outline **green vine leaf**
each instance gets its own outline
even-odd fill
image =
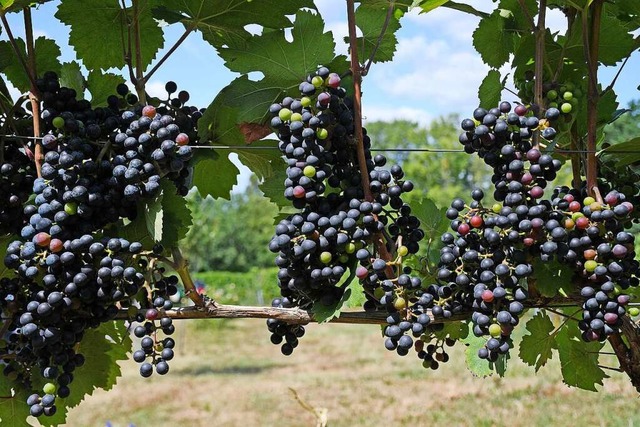
[[[493,68],[499,68],[509,60],[509,56],[514,50],[514,37],[513,33],[506,31],[507,19],[501,15],[500,10],[496,10],[489,16],[482,19],[473,34],[473,44],[476,50],[480,55],[484,63]]]
[[[66,87],[74,89],[79,96],[84,93],[86,86],[85,80],[83,75],[81,71],[80,64],[76,61],[72,61],[70,62],[62,64],[60,72],[60,86]],[[115,91],[115,85],[112,90]]]
[[[478,356],[478,350],[486,345],[486,339],[482,337],[478,337],[474,335],[472,330],[473,326],[471,322],[467,323],[468,331],[467,336],[460,341],[466,346],[465,353],[465,359],[466,365],[469,370],[474,376],[482,378],[489,376],[494,372],[489,361],[485,359],[480,359]]]
[[[555,339],[555,334],[552,334],[555,328],[550,318],[544,310],[539,310],[536,315],[527,322],[525,327],[529,334],[524,336],[520,344],[519,352],[519,356],[524,362],[530,366],[535,366],[536,372],[550,360],[553,355],[552,350],[558,348]]]
[[[399,20],[407,9],[405,8],[396,8],[394,14],[392,11],[384,36],[380,37],[388,11],[389,6],[369,5],[365,3],[360,5],[355,12],[356,23],[362,32],[363,36],[357,38],[359,49],[358,53],[363,60],[370,58],[376,48],[373,63],[382,62],[387,62],[392,60],[397,47],[398,40],[395,34],[401,27]],[[345,42],[349,43],[349,38],[345,36]]]
[[[13,13],[20,12],[26,7],[32,7],[49,2],[50,0],[0,0],[1,9],[3,13]]]
[[[335,43],[331,32],[325,32],[323,19],[318,15],[305,11],[298,11],[292,31],[293,40],[289,42],[285,37],[285,32],[281,30],[268,31],[260,35],[253,36],[241,47],[230,46],[219,50],[220,56],[225,60],[225,64],[229,70],[245,74],[256,71],[262,72],[267,80],[282,87],[295,86],[310,72],[314,70],[321,64],[327,64],[332,61],[334,57]]]
[[[93,70],[89,72],[86,84],[91,96],[91,101],[92,107],[103,106],[107,105],[107,98],[115,93],[117,85],[126,82],[122,76],[111,73],[104,73],[100,70]]]
[[[0,41],[0,72],[4,73],[9,81],[20,91],[24,93],[29,91],[31,85],[28,76],[25,72],[20,63],[16,58],[14,51],[8,41]],[[54,40],[43,37],[38,37],[34,42],[34,49],[36,60],[36,70],[40,74],[50,70],[60,74],[61,65],[58,59],[61,54],[61,50]],[[15,43],[25,59],[27,56],[26,47],[23,39],[17,38]]]
[[[122,375],[118,361],[127,360],[132,347],[132,342],[126,325],[122,321],[102,323],[97,329],[88,329],[79,345],[77,351],[85,356],[86,363],[74,371],[74,380],[71,395],[64,399],[56,399],[57,413],[50,417],[43,417],[38,420],[45,426],[53,426],[63,424],[66,418],[67,411],[79,405],[86,396],[92,395],[96,389],[110,390],[116,383],[117,379]]]
[[[494,69],[491,69],[483,80],[479,88],[478,95],[480,103],[479,105],[487,106],[487,108],[492,108],[500,103],[502,90],[504,86],[504,82],[501,78],[500,72]]]
[[[16,236],[9,235],[5,236],[0,236],[0,259],[4,260],[7,250],[8,245],[13,241],[16,240]],[[5,278],[3,277],[11,278],[16,276],[15,271],[6,267],[3,261],[0,265],[0,278]]]
[[[598,354],[604,344],[597,342],[584,342],[581,338],[581,334],[576,322],[568,321],[559,331],[556,338],[557,342],[563,380],[568,385],[592,391],[597,391],[596,385],[603,385],[603,380],[609,376],[598,365]]]
[[[229,159],[227,153],[220,154],[214,150],[196,150],[192,162],[194,166],[192,185],[197,188],[201,196],[204,198],[208,195],[214,198],[221,198],[230,200],[230,191],[237,182],[238,169]]]
[[[361,301],[363,297],[358,280],[354,280],[357,262],[353,261],[349,267],[349,274],[342,281],[341,286],[346,286],[343,294],[340,300],[328,305],[324,304],[322,300],[314,302],[313,306],[311,309],[314,319],[319,323],[325,323],[340,316],[341,310],[345,307],[353,306],[355,304]]]
[[[188,29],[196,29],[200,31],[205,41],[217,48],[227,45],[240,47],[252,35],[244,28],[248,25],[256,24],[269,29],[280,29],[290,27],[292,22],[286,16],[295,14],[301,8],[308,8],[315,9],[313,2],[309,0],[286,1],[276,0],[263,0],[259,1],[245,0],[171,0],[159,2],[161,6],[155,7],[152,12],[155,18],[170,24],[181,23]]]
[[[572,286],[571,280],[573,276],[573,271],[567,266],[555,260],[544,262],[537,258],[532,262],[534,274],[536,290],[544,297],[554,297],[559,293],[567,295]]]
[[[2,426],[15,427],[33,427],[25,420],[30,414],[29,408],[26,403],[29,393],[22,384],[9,381],[4,374],[0,380],[0,422]]]
[[[600,155],[615,156],[616,167],[626,166],[635,163],[640,162],[640,137],[637,137],[630,140],[620,143],[612,145],[602,151]]]
[[[113,68],[121,68],[126,65],[123,47],[131,46],[131,62],[136,56],[132,27],[129,31],[128,22],[134,20],[134,13],[133,6],[123,9],[118,0],[93,0],[89,2],[82,0],[66,0],[60,4],[55,17],[71,28],[69,42],[74,48],[78,56],[88,69],[95,70]],[[151,10],[160,0],[137,0],[138,8],[138,19],[140,36],[140,56],[142,62],[140,66],[144,69],[150,64],[164,44],[163,30],[153,18]]]
[[[185,203],[184,198],[177,194],[177,190],[174,184],[167,180],[163,180],[160,185],[161,187],[161,193],[152,201],[139,209],[144,209],[144,215],[148,230],[154,241],[159,242],[168,247],[176,246],[177,242],[185,237],[192,223],[191,212]]]

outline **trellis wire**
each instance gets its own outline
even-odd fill
[[[433,147],[434,148],[422,147],[392,148],[391,147],[371,147],[369,150],[379,152],[412,152],[435,153],[463,153],[468,154],[464,149],[453,149]],[[257,151],[266,150],[280,150],[275,146],[256,146],[252,145],[244,146],[216,145],[189,145],[193,149],[234,150],[244,151],[245,150],[253,150]],[[544,152],[557,152],[561,154],[586,154],[593,153],[598,154],[603,152],[603,150],[581,150],[559,149],[557,150],[541,150]],[[42,137],[7,135],[0,135],[2,138],[18,140],[42,140]],[[640,154],[640,150],[615,150],[615,154]]]

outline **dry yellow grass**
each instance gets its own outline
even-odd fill
[[[639,426],[640,418],[638,395],[623,375],[614,372],[599,394],[566,387],[561,381],[557,357],[536,376],[531,369],[512,359],[506,378],[474,379],[464,366],[463,347],[451,349],[451,361],[434,372],[423,369],[415,356],[400,357],[384,349],[379,329],[374,326],[330,325],[311,325],[292,356],[282,356],[277,347],[270,344],[264,323],[258,320],[227,321],[214,327],[212,321],[182,322],[177,333],[178,348],[168,376],[143,379],[137,373],[138,365],[131,360],[123,365],[124,376],[112,391],[100,391],[69,413],[69,426],[104,426],[108,420],[115,427],[128,426],[131,422],[137,427],[169,425],[192,427],[207,426],[316,426],[315,416],[301,407],[290,390],[294,389],[302,400],[313,407],[326,409],[330,426],[418,426],[435,425],[458,426]]]

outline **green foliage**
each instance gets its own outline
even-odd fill
[[[247,272],[215,270],[199,272],[194,274],[194,279],[204,283],[206,294],[215,300],[228,304],[251,305],[260,305],[269,304],[271,300],[279,295],[278,288],[274,284],[277,271],[277,267],[261,268],[252,267]]]
[[[571,280],[574,272],[565,264],[561,264],[555,260],[544,262],[536,258],[532,263],[534,272],[535,284],[535,288],[543,297],[553,297],[559,294],[567,295],[572,286]]]
[[[219,153],[213,150],[198,150],[193,157],[194,170],[192,183],[198,190],[202,197],[210,196],[216,198],[220,198],[229,199],[231,190],[237,182],[237,175],[239,172],[236,166],[229,160],[228,156],[225,152]]]
[[[116,380],[121,376],[121,369],[117,362],[127,359],[132,347],[132,343],[128,328],[123,322],[113,322],[101,324],[98,328],[88,330],[79,345],[77,351],[83,354],[86,360],[85,364],[74,372],[73,390],[70,396],[65,399],[60,399],[59,409],[54,416],[40,419],[44,426],[52,426],[64,423],[67,411],[79,405],[85,397],[92,395],[96,389],[110,390],[116,384]]]
[[[4,73],[9,81],[21,92],[28,92],[31,86],[28,76],[24,71],[13,50],[9,42],[4,40],[0,42],[0,72]],[[49,70],[59,72],[60,66],[58,59],[61,53],[60,48],[54,40],[43,37],[38,37],[34,42],[34,48],[36,59],[36,70]],[[23,38],[17,38],[16,42],[18,49],[22,56],[26,58],[27,52]]]
[[[80,64],[76,61],[72,61],[67,63],[62,63],[60,71],[60,82],[61,86],[71,88],[75,90],[78,94],[82,94],[86,87],[86,83],[80,67]],[[97,81],[103,81],[102,77]]]
[[[230,46],[241,47],[251,35],[245,28],[248,24],[257,24],[266,28],[277,30],[291,26],[287,16],[295,13],[302,7],[315,8],[310,0],[283,1],[277,0],[263,0],[259,1],[245,0],[171,0],[158,2],[159,6],[153,9],[153,16],[158,19],[170,24],[181,23],[187,29],[195,29],[202,32],[203,39],[218,49],[225,45]]]
[[[497,106],[501,100],[501,93],[505,83],[505,80],[501,79],[500,72],[494,69],[491,69],[482,81],[478,91],[478,96],[480,103],[479,105],[490,106]]]
[[[462,152],[443,152],[437,150],[461,150],[461,146],[458,142],[460,118],[456,115],[449,115],[435,119],[425,128],[406,120],[396,120],[392,122],[371,122],[366,125],[367,133],[371,138],[373,144],[377,143],[390,148],[410,148],[435,149],[430,152],[390,153],[389,159],[401,164],[405,173],[415,185],[414,191],[407,194],[407,201],[412,205],[419,202],[427,195],[439,208],[448,207],[455,196],[467,197],[474,188],[489,189],[491,172],[478,156],[470,156]]]
[[[355,306],[362,303],[364,299],[358,281],[354,281],[356,266],[356,261],[349,267],[349,274],[346,278],[342,280],[341,286],[346,287],[342,296],[338,301],[330,304],[326,304],[321,300],[315,302],[311,308],[314,318],[319,323],[325,323],[339,317],[342,310],[344,308]]]
[[[597,391],[596,385],[602,385],[604,379],[608,377],[599,365],[598,360],[599,352],[602,348],[604,344],[597,342],[586,343],[580,336],[580,331],[577,326],[576,322],[567,321],[556,336],[563,380],[567,385],[593,391]]]
[[[71,27],[69,41],[85,66],[90,70],[94,70],[125,67],[126,63],[123,47],[129,46],[133,49],[130,60],[134,61],[138,54],[135,50],[138,45],[134,41],[133,21],[137,21],[141,35],[139,44],[141,63],[136,65],[143,69],[150,64],[164,44],[163,30],[153,18],[151,8],[157,2],[153,0],[137,0],[137,10],[132,7],[123,8],[118,0],[93,0],[89,2],[81,0],[66,0],[61,3],[55,16],[65,24]],[[91,19],[86,18],[91,15]]]
[[[552,358],[552,350],[558,348],[555,339],[554,326],[550,318],[544,310],[539,310],[527,323],[525,327],[529,334],[524,336],[520,344],[519,357],[526,363],[531,366],[535,366],[536,372]]]
[[[392,60],[397,46],[397,38],[395,34],[401,27],[399,20],[406,10],[406,7],[399,7],[395,9],[395,14],[392,8],[386,31],[381,39],[380,36],[385,22],[391,6],[387,5],[380,6],[363,3],[357,9],[355,13],[356,21],[358,27],[362,32],[362,37],[357,37],[358,45],[358,54],[362,62],[371,57],[374,51],[373,62],[387,62]],[[349,42],[348,37],[345,37],[345,42]]]
[[[180,246],[190,261],[190,266],[193,271],[222,270],[233,271],[247,271],[254,267],[267,267],[273,265],[273,255],[267,249],[273,230],[272,219],[277,213],[277,208],[256,191],[254,182],[250,190],[243,194],[234,194],[229,201],[207,197],[203,198],[196,192],[192,192],[188,198],[189,205],[193,216],[193,225]]]
[[[175,246],[177,242],[184,238],[189,230],[192,223],[191,214],[182,197],[178,195],[174,184],[168,181],[161,182],[161,192],[153,203],[147,205],[145,215],[148,230],[153,240],[159,242],[168,247]]]
[[[93,70],[89,72],[87,80],[87,86],[91,96],[91,101],[93,106],[102,106],[107,104],[106,99],[107,101],[108,96],[112,95],[117,85],[126,81],[121,76],[111,73],[106,73],[99,70]]]

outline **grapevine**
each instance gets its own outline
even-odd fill
[[[142,378],[168,374],[175,355],[177,318],[266,318],[268,338],[287,357],[299,346],[309,322],[381,324],[383,347],[401,357],[413,353],[423,367],[434,371],[450,360],[449,346],[465,345],[469,370],[479,376],[505,372],[508,359],[517,356],[538,371],[557,351],[567,385],[594,390],[606,376],[600,354],[610,344],[619,367],[640,391],[639,263],[635,248],[638,217],[638,139],[610,144],[606,126],[623,116],[613,86],[637,47],[638,8],[630,3],[595,0],[583,6],[567,1],[501,1],[489,14],[466,3],[418,1],[409,6],[401,2],[346,2],[349,56],[337,54],[334,39],[313,2],[240,2],[225,6],[207,1],[195,8],[171,1],[153,5],[137,0],[107,7],[74,0],[61,0],[54,17],[71,28],[69,42],[77,59],[61,64],[58,41],[34,35],[31,4],[9,0],[0,5],[0,247],[3,263],[0,273],[0,385],[15,412],[0,408],[0,422],[19,424],[31,415],[46,425],[63,423],[68,410],[97,388],[111,388],[119,372],[116,362],[130,353]],[[375,150],[387,142],[374,140],[363,126],[361,87],[378,62],[392,61],[399,44],[396,34],[405,15],[412,7],[426,13],[438,7],[452,8],[480,19],[472,43],[489,70],[478,91],[479,107],[460,123],[459,146],[468,155],[480,157],[490,171],[491,191],[473,190],[466,200],[454,194],[449,206],[438,208],[428,196],[416,201],[419,188],[406,169]],[[255,173],[262,192],[281,209],[268,247],[279,270],[272,284],[279,294],[268,307],[231,306],[198,294],[180,243],[193,223],[184,198],[194,190],[203,197],[228,198],[238,172],[227,153],[231,152]],[[207,109],[190,106],[190,93],[169,80],[160,95],[149,93],[151,78],[194,32],[200,32],[229,70],[240,75],[217,94]],[[544,20],[551,9],[567,18],[564,31],[549,31]],[[165,49],[165,33],[159,23],[185,26],[181,36]],[[600,69],[619,66],[609,86],[602,83]],[[12,30],[17,15],[25,26],[23,39]],[[7,86],[24,95],[12,98]],[[571,169],[571,186],[562,180]]]

